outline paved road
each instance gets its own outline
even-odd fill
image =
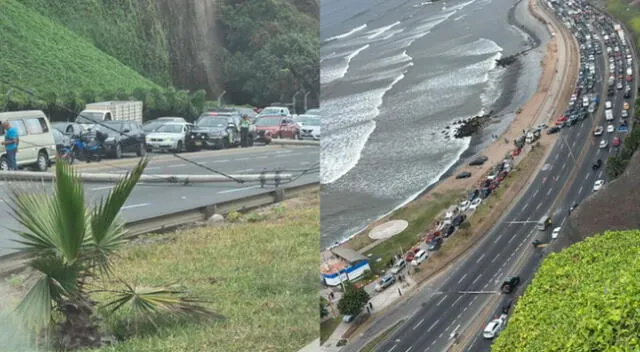
[[[138,184],[123,209],[122,216],[127,221],[137,220],[228,200],[235,199],[263,192],[259,184],[253,183],[239,184],[234,182],[222,183],[184,185],[164,184]],[[290,148],[253,148],[245,150],[235,150],[222,153],[216,152],[207,152],[187,154],[189,158],[209,167],[229,174],[240,173],[258,173],[264,170],[305,170],[315,165],[319,159],[319,147],[292,147]],[[147,168],[147,174],[211,174],[208,170],[172,157],[154,157]],[[107,160],[99,164],[82,165],[83,172],[125,172],[135,164],[135,160],[126,161],[122,160],[117,161]],[[90,201],[95,201],[107,195],[113,185],[92,183],[85,185],[86,198]],[[11,248],[15,246],[11,240],[17,237],[4,228],[0,232],[0,256],[14,252]],[[318,171],[303,176],[287,186],[298,185],[319,180]],[[7,216],[2,227],[17,227],[16,222]],[[0,189],[0,199],[7,199],[7,187]],[[0,204],[0,211],[8,211],[7,205],[3,200]],[[273,186],[266,186],[266,189],[273,189]],[[40,186],[46,189],[46,184]],[[301,172],[294,172],[298,176]]]
[[[460,331],[472,338],[471,351],[488,351],[491,342],[478,338],[487,321],[483,320],[478,322],[476,318],[484,307],[496,312],[506,300],[515,296],[497,296],[493,294],[480,294],[460,293],[460,291],[497,291],[505,275],[518,274],[525,283],[531,278],[541,259],[542,249],[532,247],[531,242],[537,238],[548,242],[553,225],[544,232],[535,231],[535,223],[553,208],[552,220],[554,225],[564,223],[570,204],[591,194],[594,181],[599,178],[605,178],[604,167],[595,172],[590,167],[598,157],[606,163],[606,158],[612,153],[611,149],[600,150],[597,145],[601,139],[592,137],[592,126],[604,123],[603,105],[607,95],[600,92],[601,106],[595,115],[570,128],[562,129],[561,140],[555,145],[547,161],[548,166],[536,176],[531,186],[522,196],[515,205],[481,241],[465,260],[452,270],[436,289],[427,289],[416,294],[413,303],[421,302],[413,311],[409,311],[410,318],[387,340],[378,346],[377,351],[426,351],[444,351],[449,344],[449,334],[459,325],[463,326]],[[596,59],[596,74],[602,84],[606,76],[606,63],[602,57]],[[614,103],[614,116],[618,116],[623,104],[622,91],[617,91]],[[578,158],[584,148],[586,152],[583,163],[576,165],[574,157]],[[567,194],[554,205],[568,182]],[[569,176],[575,167],[579,170],[571,181]],[[603,137],[611,142],[613,135],[605,132]],[[478,323],[469,329],[464,328],[471,322]],[[523,284],[517,293],[525,289]],[[635,94],[629,101],[634,102]],[[347,351],[354,350],[347,347]]]

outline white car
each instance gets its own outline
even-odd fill
[[[612,108],[612,104],[610,100],[609,102],[608,99],[605,103],[605,109],[610,109]]]
[[[503,314],[498,318],[494,319],[488,323],[483,332],[483,337],[486,339],[492,339],[499,335],[500,331],[504,329],[506,322],[507,318],[507,314]]]
[[[411,263],[414,266],[418,266],[427,259],[428,255],[426,250],[422,249],[415,254],[414,258]]]
[[[186,136],[193,126],[192,124],[185,122],[169,122],[162,125],[153,131],[147,134],[145,138],[146,140],[147,149],[152,150],[171,151],[179,153],[185,151],[186,147],[185,140]]]
[[[551,237],[553,238],[551,239],[556,239],[558,236],[560,232],[561,228],[562,227],[555,227],[553,231]]]
[[[468,210],[471,203],[471,202],[467,200],[460,202],[459,207],[460,211],[464,211]]]
[[[320,118],[316,116],[312,115],[300,115],[294,118],[294,122],[300,126],[301,136],[302,139],[308,138],[312,138],[314,140],[320,140],[320,135],[321,125]]]
[[[600,190],[603,186],[605,182],[605,181],[601,179],[596,181],[595,181],[593,189],[594,192]]]
[[[628,110],[624,110],[624,108],[621,113],[621,117],[623,118],[627,118],[628,116]]]
[[[406,266],[406,263],[404,259],[401,259],[397,261],[392,268],[391,271],[392,274],[397,274],[403,270]]]
[[[481,198],[475,198],[470,204],[469,208],[470,210],[474,210],[481,204],[482,200]]]
[[[594,136],[601,136],[603,132],[603,126],[598,126],[594,131]]]
[[[615,132],[615,126],[613,124],[609,124],[607,127],[607,131],[608,133],[612,133]]]
[[[608,146],[608,142],[606,140],[602,140],[599,145],[599,148],[602,149],[607,148]]]

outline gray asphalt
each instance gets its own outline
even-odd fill
[[[258,183],[246,183],[227,182],[221,183],[182,185],[174,184],[138,184],[122,210],[122,218],[126,221],[133,221],[166,214],[197,207],[248,196],[274,189],[273,184],[262,189]],[[188,159],[197,161],[210,168],[229,174],[237,174],[258,173],[262,171],[291,170],[293,175],[300,175],[301,171],[313,167],[319,160],[319,147],[261,148],[257,147],[230,154],[211,152],[188,154]],[[175,158],[165,160],[155,159],[153,156],[145,174],[211,174],[211,171]],[[20,228],[13,218],[6,216],[0,230],[0,256],[14,253],[16,245],[12,240],[18,237],[7,228]],[[85,185],[85,194],[88,202],[93,203],[108,194],[113,185],[92,183]],[[100,163],[100,170],[92,165],[82,172],[109,172],[120,173],[131,169],[133,165],[119,166],[122,161],[106,160]],[[320,181],[317,170],[301,177],[294,182],[281,186],[287,187]],[[0,192],[0,212],[7,212],[9,208],[6,202],[8,187],[4,186]],[[18,183],[11,186],[26,186],[32,189],[36,187],[45,190],[51,186],[43,184],[28,184]]]
[[[590,117],[572,127],[563,129],[561,133],[561,140],[555,146],[546,162],[549,166],[535,176],[532,186],[523,194],[516,204],[480,242],[466,260],[455,267],[435,288],[429,288],[416,294],[413,303],[421,302],[413,311],[409,311],[410,318],[384,342],[378,345],[376,351],[444,351],[450,342],[449,335],[459,324],[464,328],[487,303],[492,294],[477,294],[459,293],[459,291],[498,291],[504,276],[519,275],[523,281],[516,294],[501,297],[499,306],[493,308],[497,311],[506,300],[514,298],[522,292],[533,275],[542,258],[542,248],[533,248],[531,242],[535,239],[550,241],[551,229],[564,223],[570,205],[575,201],[580,201],[592,193],[593,184],[598,177],[606,180],[604,163],[600,170],[594,171],[590,167],[598,157],[604,161],[614,152],[610,148],[602,150],[597,147],[600,139],[592,136],[592,128],[599,124],[605,125],[603,108],[607,90],[600,93],[601,107],[595,117]],[[566,194],[553,208],[552,225],[544,232],[535,231],[535,224],[542,216],[548,214],[574,168],[578,169],[577,175],[570,185]],[[463,331],[464,334],[476,335],[469,349],[475,351],[489,351],[490,342],[481,338],[481,331]],[[605,85],[604,59],[599,56],[596,60],[596,74]],[[614,116],[619,116],[624,101],[621,90],[617,92],[614,102]],[[588,150],[582,164],[576,165],[573,155],[577,158],[585,146]],[[380,329],[382,324],[389,325],[393,320],[382,320],[381,324],[373,324],[372,329]],[[603,137],[611,143],[614,135],[604,132]],[[345,351],[356,351],[358,346],[348,346]],[[634,95],[628,100],[633,107],[636,89]]]

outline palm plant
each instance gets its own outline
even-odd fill
[[[112,257],[126,242],[126,231],[118,216],[121,209],[131,193],[148,163],[148,159],[142,159],[135,168],[114,187],[108,196],[91,209],[85,207],[84,189],[79,176],[70,166],[64,163],[56,163],[56,176],[53,194],[42,194],[14,189],[11,193],[11,209],[14,217],[26,230],[14,230],[25,250],[32,257],[28,265],[40,276],[18,306],[17,311],[27,325],[39,332],[46,328],[57,325],[56,339],[60,348],[71,349],[100,346],[101,334],[95,311],[97,303],[91,300],[89,287],[99,276],[112,277]],[[201,301],[183,296],[182,292],[167,288],[139,288],[124,283],[121,290],[103,290],[111,293],[115,296],[104,305],[111,312],[128,306],[135,312],[151,317],[156,313],[163,311],[176,314],[189,313],[206,313],[206,309],[198,305]]]

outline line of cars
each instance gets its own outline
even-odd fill
[[[142,124],[131,120],[119,120],[103,121],[98,124],[63,122],[55,122],[51,124],[55,130],[54,135],[59,152],[72,144],[72,139],[80,136],[87,139],[95,138],[95,133],[103,133],[106,137],[100,143],[101,153],[108,157],[121,158],[124,153],[134,153],[138,156],[151,152],[175,152],[196,151],[207,148],[225,148],[241,146],[241,132],[240,125],[242,114],[247,114],[251,120],[248,136],[248,146],[253,146],[255,142],[269,144],[272,139],[279,138],[301,139],[308,138],[320,140],[320,124],[319,109],[310,110],[304,115],[292,116],[287,107],[265,107],[259,114],[248,108],[217,109],[205,112],[193,123],[182,117],[160,117]]]
[[[392,285],[396,280],[396,276],[407,267],[408,263],[415,267],[419,266],[428,259],[430,252],[438,251],[441,247],[445,239],[451,236],[467,219],[469,215],[479,207],[483,200],[487,198],[501,183],[511,170],[512,166],[510,160],[505,159],[495,167],[487,178],[482,182],[481,187],[475,189],[470,192],[467,198],[458,204],[452,205],[448,208],[443,217],[436,225],[434,229],[424,236],[422,241],[415,247],[411,249],[402,257],[396,258],[391,268],[389,273],[385,275],[376,283],[375,290],[379,292]],[[483,162],[487,160],[485,157]]]

